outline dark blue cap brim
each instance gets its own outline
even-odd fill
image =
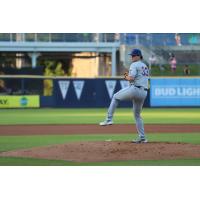
[[[132,55],[131,53],[127,55],[135,56],[139,56],[141,55],[133,54]]]

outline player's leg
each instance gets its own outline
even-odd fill
[[[127,87],[123,89],[122,89],[113,95],[110,105],[108,109],[107,116],[106,120],[100,123],[100,125],[110,125],[114,123],[112,121],[115,110],[118,105],[120,101],[128,100],[132,100],[134,95],[134,87],[130,86]]]
[[[141,91],[139,97],[133,99],[133,111],[136,124],[136,128],[138,133],[139,138],[135,140],[132,142],[139,143],[143,143],[147,142],[146,136],[145,133],[143,120],[141,116],[141,113],[145,98],[146,98],[147,92],[143,91]]]

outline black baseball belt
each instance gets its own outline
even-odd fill
[[[146,91],[148,91],[148,89],[141,86],[136,86],[135,84],[135,87],[140,88],[142,88]]]

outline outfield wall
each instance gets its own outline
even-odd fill
[[[83,107],[108,107],[112,98],[113,94],[125,87],[128,86],[128,82],[122,79],[110,78],[111,79],[102,78],[100,79],[55,79],[54,82],[53,98],[45,97],[41,97],[41,106],[44,107],[48,106],[59,107],[70,107],[74,108]],[[121,102],[119,107],[131,107],[132,103],[128,101],[126,102]],[[144,104],[145,107],[149,107],[149,95]]]
[[[114,93],[127,86],[128,86],[128,82],[120,78],[72,78],[54,77],[32,76],[11,76],[1,76],[0,80],[4,80],[10,96],[15,96],[17,95],[24,99],[23,95],[27,100],[29,95],[39,95],[39,103],[40,107],[75,108],[82,108],[108,107]],[[185,78],[175,78],[169,77],[165,78],[150,78],[150,89],[144,104],[144,107],[200,107],[200,77]],[[49,96],[45,96],[44,87],[47,80],[52,83],[52,94]],[[126,101],[128,102],[121,102],[119,107],[131,107],[133,103]],[[0,94],[0,104],[6,102],[4,96],[9,94]],[[27,106],[25,105],[19,105],[24,108]],[[17,98],[11,98],[15,100]],[[28,100],[27,105],[29,105]]]

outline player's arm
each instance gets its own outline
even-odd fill
[[[133,64],[131,64],[129,71],[129,73],[127,72],[124,73],[124,79],[128,81],[133,81],[135,76],[137,72],[136,66],[133,62]]]

